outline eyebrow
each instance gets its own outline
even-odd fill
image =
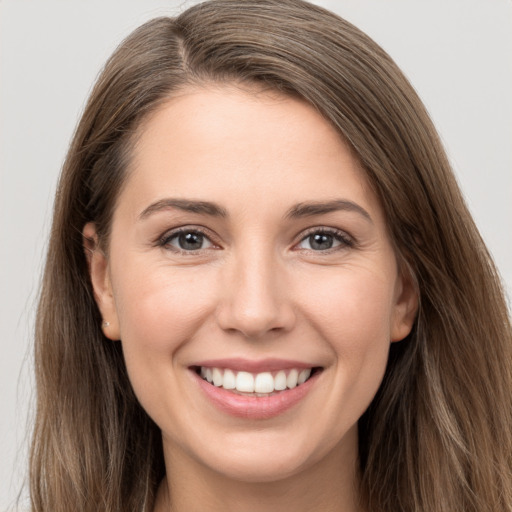
[[[359,205],[351,201],[340,199],[323,202],[306,202],[298,203],[288,210],[284,217],[286,219],[292,219],[316,216],[337,211],[345,211],[354,212],[359,214],[372,223],[374,223],[369,213]],[[157,212],[168,209],[177,209],[188,212],[224,218],[228,217],[227,211],[223,208],[215,203],[207,201],[199,201],[186,199],[166,198],[151,204],[140,213],[139,220],[142,220]]]
[[[290,219],[307,217],[320,215],[338,211],[345,211],[354,212],[359,214],[372,223],[374,223],[369,213],[359,205],[351,201],[339,199],[323,202],[308,202],[300,203],[294,206],[286,213],[285,218]]]
[[[173,208],[188,212],[218,217],[227,217],[228,215],[225,209],[214,203],[206,201],[199,201],[184,199],[166,198],[151,204],[140,213],[139,220],[142,220],[148,217],[152,214],[160,211]]]

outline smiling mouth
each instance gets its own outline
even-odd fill
[[[238,371],[227,368],[198,366],[192,368],[203,380],[216,387],[224,389],[240,395],[258,397],[269,397],[300,386],[306,382],[316,373],[323,369],[319,367],[305,368],[293,368],[276,371],[269,371],[254,373],[243,371]]]

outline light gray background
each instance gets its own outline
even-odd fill
[[[193,2],[153,0],[124,1],[74,0],[0,0],[0,301],[0,510],[6,510],[12,503],[25,478],[27,451],[27,422],[33,401],[31,343],[35,304],[49,226],[54,189],[67,146],[90,88],[101,66],[120,40],[143,21],[159,15],[174,14]],[[334,10],[366,31],[390,53],[408,76],[426,104],[440,132],[472,212],[505,280],[510,296],[512,286],[512,1],[505,0],[318,0],[319,4]]]

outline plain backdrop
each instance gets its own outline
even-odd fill
[[[26,477],[27,441],[34,396],[32,376],[32,332],[37,294],[48,234],[55,185],[73,130],[98,71],[115,46],[134,28],[150,18],[177,13],[194,2],[151,0],[0,0],[0,435],[0,512],[10,508]],[[402,68],[423,99],[441,135],[470,208],[502,274],[510,296],[512,284],[512,1],[505,0],[318,0],[318,4],[330,8],[362,28],[387,50]]]

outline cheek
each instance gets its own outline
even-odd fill
[[[167,373],[179,361],[174,357],[181,347],[189,341],[208,317],[211,307],[212,286],[207,286],[208,282],[207,277],[192,269],[178,269],[163,265],[151,267],[135,263],[127,264],[119,271],[118,287],[114,281],[115,300],[121,331],[121,341],[129,374],[135,387],[140,379],[152,379],[159,371]]]
[[[341,350],[345,347],[348,352],[358,352],[375,343],[381,343],[389,344],[394,307],[394,287],[395,281],[392,270],[389,277],[366,269],[344,268],[320,278],[315,278],[315,284],[304,308],[310,315],[310,321],[315,324],[317,328],[333,345]]]
[[[183,370],[180,365],[181,348],[191,340],[210,315],[213,285],[207,286],[208,276],[191,269],[178,269],[163,265],[150,266],[147,262],[125,261],[122,268],[118,266],[118,275],[113,277],[113,282],[118,316],[121,329],[121,340],[126,367],[132,387],[141,405],[158,425],[179,424],[181,415],[188,410],[186,404],[177,405],[184,394],[183,381],[179,376]]]
[[[317,281],[317,290],[306,308],[309,312],[309,321],[329,346],[332,353],[333,364],[329,370],[332,374],[333,379],[325,395],[330,397],[332,410],[344,411],[344,417],[357,421],[372,400],[382,380],[387,363],[390,343],[391,322],[394,308],[394,280],[373,273],[349,271],[341,273],[325,282]],[[334,428],[343,429],[342,424]]]

